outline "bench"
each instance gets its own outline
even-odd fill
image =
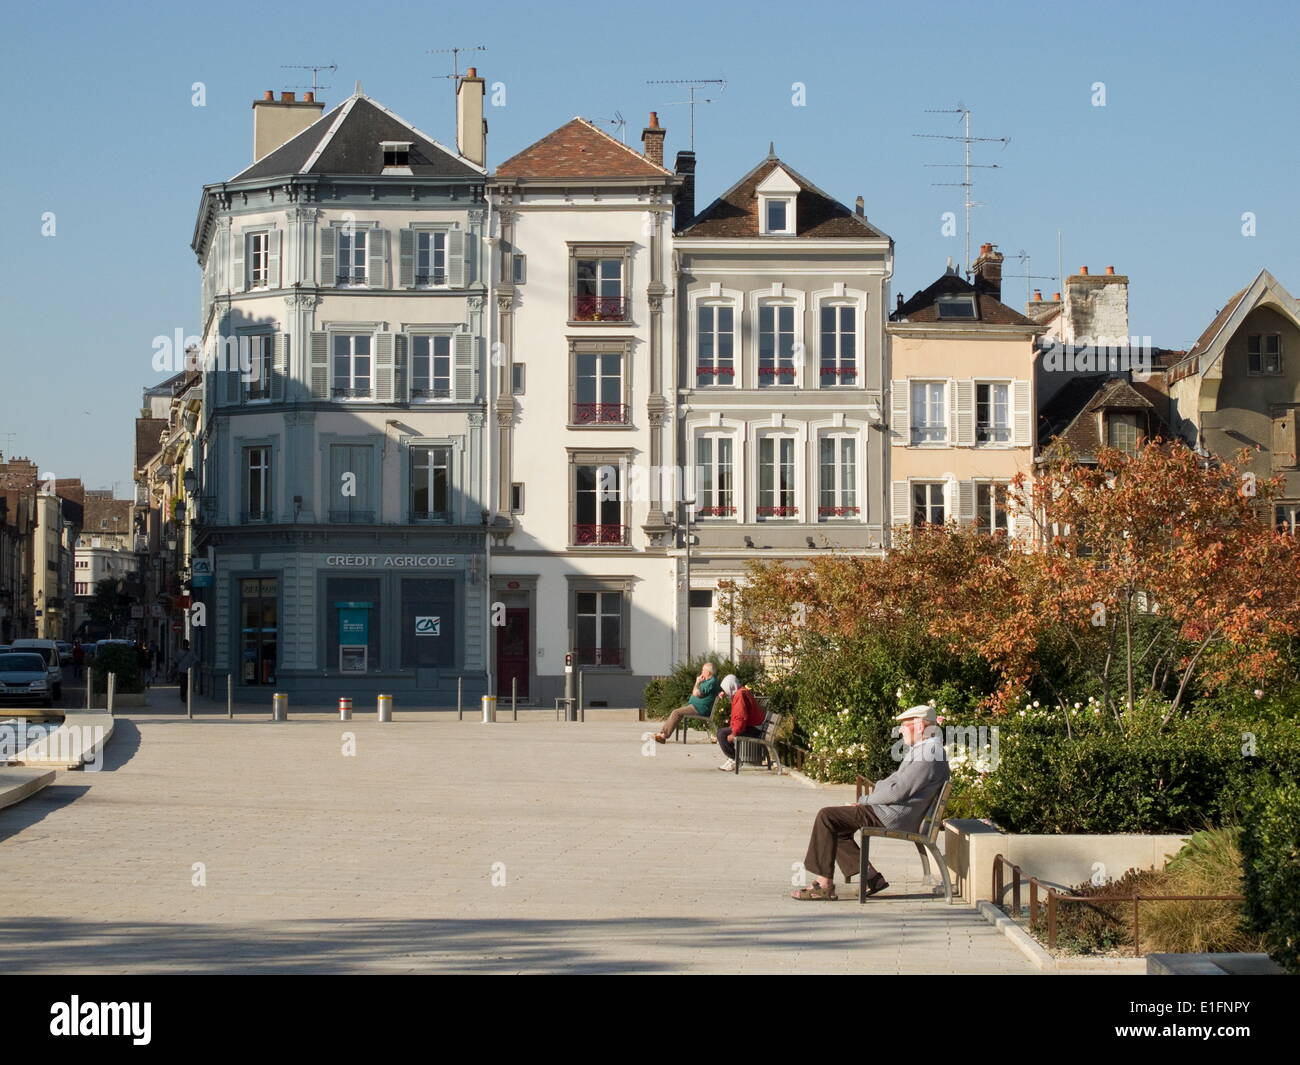
[[[710,738],[710,742],[713,742],[712,736],[714,729],[712,716],[684,715],[678,722],[674,730],[674,738],[682,742],[687,742],[687,735],[692,725],[699,724]]]
[[[784,715],[768,711],[766,715],[758,737],[737,736],[734,742],[736,753],[733,772],[738,775],[742,764],[760,765],[769,770],[775,764],[779,775],[785,772],[775,742],[775,738]],[[765,708],[766,699],[760,698],[758,703]]]
[[[951,903],[952,893],[950,880],[946,864],[939,852],[937,842],[943,823],[943,814],[953,781],[949,778],[936,796],[922,821],[918,831],[914,833],[877,827],[865,827],[860,830],[861,842],[859,876],[859,903],[866,903],[866,870],[869,864],[869,843],[871,838],[894,839],[914,843],[920,856],[924,875],[928,881],[931,874],[929,856],[933,856],[941,874],[946,902]],[[856,790],[855,799],[860,799],[864,793],[874,786],[874,782],[859,775],[856,779]]]

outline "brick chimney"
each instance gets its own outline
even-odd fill
[[[484,116],[485,80],[478,76],[476,67],[469,67],[459,81],[456,92],[457,112],[457,150],[462,157],[479,166],[485,166],[487,125]]]
[[[651,111],[649,117],[649,123],[642,133],[643,153],[647,159],[659,166],[663,166],[664,150],[664,143],[666,132],[660,127],[657,112]]]
[[[682,179],[674,201],[674,229],[679,232],[689,226],[694,217],[696,157],[692,150],[680,150],[677,155],[675,167],[676,172]]]
[[[315,100],[314,93],[306,93],[303,100],[296,100],[294,92],[283,92],[277,102],[274,92],[266,90],[262,99],[254,101],[251,105],[254,113],[254,139],[253,162],[261,159],[296,136],[320,118],[325,104]]]
[[[1001,297],[1001,284],[1004,255],[996,250],[996,244],[985,243],[980,246],[980,252],[973,266],[975,286],[978,290],[989,294],[1000,301]]]

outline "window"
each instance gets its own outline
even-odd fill
[[[1110,413],[1106,416],[1106,442],[1109,447],[1115,448],[1131,456],[1136,454],[1139,431],[1138,426],[1138,415],[1134,413]]]
[[[574,630],[576,645],[574,649],[577,664],[589,666],[613,666],[620,667],[624,664],[623,625],[624,592],[619,591],[574,591]]]
[[[795,340],[795,306],[786,304],[762,304],[759,309],[759,386],[763,387],[779,384],[795,384],[794,350]]]
[[[911,386],[911,406],[912,414],[911,443],[941,443],[947,441],[946,412],[946,385],[942,382],[913,382]]]
[[[419,286],[440,286],[447,284],[447,252],[446,248],[447,236],[446,231],[419,231],[416,235],[416,264],[415,283]]]
[[[976,308],[973,294],[938,296],[937,305],[939,320],[972,320],[976,318]]]
[[[1011,438],[1009,419],[1009,386],[1005,384],[989,384],[977,383],[975,387],[976,397],[976,443],[1009,443]]]
[[[269,446],[244,447],[244,521],[266,521],[270,519],[271,507],[271,450]]]
[[[367,231],[348,227],[338,227],[337,261],[337,285],[365,284],[366,279],[366,259]]]
[[[1297,524],[1300,520],[1300,503],[1294,502],[1275,504],[1275,528],[1277,532],[1293,536],[1297,536]]]
[[[451,337],[446,335],[431,336],[427,335],[411,337],[411,390],[410,395],[412,399],[446,399],[452,397]]]
[[[416,521],[427,520],[451,521],[451,446],[422,446],[410,447],[410,507],[411,519]]]
[[[337,398],[369,398],[371,394],[371,337],[367,334],[335,334],[333,338],[334,371],[332,395]]]
[[[595,321],[625,321],[627,317],[627,302],[624,297],[623,273],[625,260],[621,256],[616,258],[575,258],[573,320],[578,322]]]
[[[734,308],[729,305],[700,305],[697,309],[697,356],[696,379],[698,385],[735,384],[734,348]]]
[[[524,513],[524,483],[515,482],[511,484],[510,501],[510,509],[511,513]]]
[[[401,579],[401,666],[406,669],[427,668],[455,669],[459,643],[458,620],[462,612],[457,607],[456,582],[447,578],[410,578]]]
[[[946,520],[944,501],[944,490],[945,486],[943,482],[919,482],[913,484],[913,527],[927,524],[942,525]]]
[[[249,348],[251,368],[250,376],[245,380],[245,399],[249,401],[269,399],[272,373],[273,336],[261,334],[244,338]]]
[[[842,517],[856,517],[860,511],[856,501],[856,440],[852,437],[839,437],[830,436],[819,439],[820,488],[818,514],[819,519]]]
[[[525,364],[519,363],[512,363],[511,368],[511,395],[521,395],[525,394]]]
[[[1248,336],[1247,344],[1248,362],[1248,373],[1260,375],[1281,375],[1281,335],[1276,333],[1269,334],[1252,334]]]
[[[697,438],[696,461],[696,503],[695,514],[697,518],[734,517],[736,513],[733,482],[733,437],[717,435],[704,435]]]
[[[784,518],[797,516],[794,455],[796,440],[792,437],[763,436],[759,442],[759,484],[757,514],[759,519],[774,517]]]
[[[820,374],[822,387],[838,384],[852,385],[857,383],[856,350],[856,310],[855,306],[823,305],[821,309],[821,323]]]
[[[273,577],[240,579],[240,664],[239,683],[246,685],[275,684],[277,651],[278,579]]]
[[[624,545],[627,539],[627,530],[623,523],[623,473],[621,465],[605,464],[579,464],[575,466],[573,544],[581,546],[604,545]]]
[[[574,401],[571,420],[572,425],[628,424],[629,407],[623,401],[623,357],[621,352],[587,352],[579,350],[574,354]]]
[[[526,277],[526,256],[517,252],[512,255],[511,279],[513,284],[518,285],[525,283]]]
[[[381,147],[383,154],[383,166],[385,170],[389,168],[407,168],[409,173],[411,142],[381,141]]]
[[[763,224],[763,233],[767,235],[793,235],[792,218],[793,212],[791,199],[764,197],[762,214]]]
[[[1009,532],[1009,522],[1006,507],[1007,484],[983,482],[975,485],[975,525],[982,533]]]
[[[326,496],[329,521],[345,523],[373,523],[375,519],[371,486],[371,466],[373,451],[369,445],[333,444],[329,446],[330,477]]]
[[[86,595],[90,594],[88,582],[77,582],[75,586],[75,595]]]
[[[269,252],[270,234],[266,230],[247,234],[246,265],[248,276],[248,288],[253,289],[269,287]]]

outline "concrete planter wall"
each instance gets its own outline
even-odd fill
[[[148,706],[147,693],[119,693],[114,694],[114,710],[136,707]],[[106,693],[101,693],[92,697],[92,709],[107,709]]]

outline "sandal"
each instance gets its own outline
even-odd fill
[[[660,744],[664,744],[667,742],[666,737],[656,732],[653,737],[655,742]]]
[[[800,889],[790,895],[793,899],[804,901],[837,901],[838,896],[832,883],[828,891],[815,881],[812,885]]]

